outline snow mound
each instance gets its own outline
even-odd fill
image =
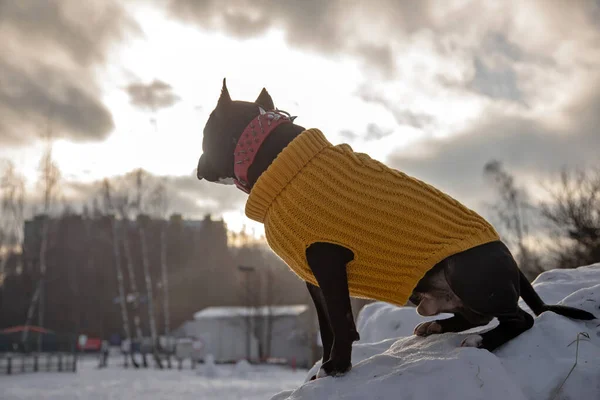
[[[450,333],[422,338],[411,335],[415,325],[428,319],[419,317],[413,307],[396,307],[381,303],[368,305],[360,314],[357,323],[362,340],[354,344],[352,357],[353,369],[344,376],[335,378],[328,377],[309,382],[294,391],[280,392],[271,400],[303,400],[319,398],[369,399],[426,399],[443,398],[447,400],[484,399],[488,400],[593,399],[600,399],[600,320],[575,321],[550,312],[544,313],[536,318],[534,327],[492,353],[485,350],[458,347],[468,333]],[[540,275],[534,283],[536,289],[547,303],[578,307],[600,317],[600,264],[570,270],[553,270]],[[306,379],[315,374],[321,364],[317,363],[309,372]],[[473,328],[470,332],[490,329],[496,322],[485,327]],[[563,383],[575,363],[578,346],[577,364],[568,379]]]
[[[251,365],[247,360],[243,359],[239,361],[238,361],[235,366],[232,374],[238,377],[244,377],[248,375],[252,370],[252,366]]]
[[[221,375],[219,370],[215,363],[213,354],[207,354],[204,359],[203,368],[198,368],[198,374],[208,378],[216,378]]]

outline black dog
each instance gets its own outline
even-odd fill
[[[414,288],[410,301],[417,305],[417,313],[428,316],[445,312],[455,314],[451,318],[422,323],[415,328],[415,335],[424,336],[436,333],[457,332],[488,324],[495,316],[500,321],[497,327],[480,335],[469,336],[463,341],[462,346],[480,347],[491,351],[532,327],[534,318],[518,306],[518,300],[521,296],[536,315],[548,310],[571,318],[587,320],[596,318],[591,314],[574,308],[544,304],[520,271],[511,253],[501,241],[493,241],[452,255],[433,266]],[[256,135],[254,124],[266,110],[276,110],[271,97],[264,88],[255,102],[231,101],[224,79],[221,96],[204,129],[203,152],[198,164],[197,178],[225,184],[236,184],[242,190],[249,193],[257,180],[273,161],[305,128],[292,123],[294,119],[279,111],[270,112],[267,125],[274,123],[272,131],[256,148],[249,145],[260,139],[248,135],[249,129]],[[323,345],[323,363],[318,375],[340,375],[350,370],[352,342],[360,339],[352,317],[346,266],[354,257],[352,250],[326,241],[311,244],[306,251],[306,258],[318,285],[306,284],[316,307]],[[246,135],[248,147],[244,148]]]

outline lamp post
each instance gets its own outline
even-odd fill
[[[245,316],[246,322],[246,351],[247,361],[250,362],[250,344],[251,322],[251,318],[249,313],[250,305],[250,296],[251,292],[250,281],[248,275],[245,276],[246,296],[245,303],[247,310],[247,315]],[[255,267],[252,266],[238,265],[238,270],[242,272],[247,274],[253,272],[255,272]]]

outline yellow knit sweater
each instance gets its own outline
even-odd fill
[[[314,242],[326,242],[339,244],[352,250],[355,258],[347,266],[349,289],[351,296],[374,299],[398,305],[404,305],[420,279],[438,262],[451,255],[488,242],[499,240],[498,235],[492,226],[476,213],[433,187],[401,172],[392,169],[362,153],[355,153],[348,144],[333,146],[318,129],[309,129],[300,134],[282,151],[254,185],[246,204],[246,216],[264,224],[267,241],[270,246],[300,278],[318,286],[306,260],[305,250]]]

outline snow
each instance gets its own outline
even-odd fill
[[[207,377],[208,378],[212,378],[219,377],[220,373],[219,369],[216,365],[214,360],[214,356],[211,354],[207,354],[204,360],[203,368],[198,368],[198,375]]]
[[[535,400],[600,399],[600,320],[576,321],[548,312],[536,318],[534,327],[492,353],[481,349],[459,347],[460,343],[469,333],[490,329],[498,322],[462,333],[451,333],[424,338],[411,335],[417,323],[432,319],[419,317],[413,307],[397,307],[382,303],[372,303],[361,311],[357,323],[361,338],[353,347],[353,368],[346,376],[308,381],[318,370],[320,362],[309,371],[294,371],[284,367],[247,364],[243,362],[233,365],[216,365],[209,359],[192,371],[187,363],[184,370],[142,370],[124,369],[119,365],[121,358],[111,358],[108,369],[96,370],[97,360],[87,360],[81,363],[78,373],[41,373],[22,375],[0,376],[0,398],[5,399],[155,399],[260,399],[285,400],[334,399],[354,400],[363,399],[436,399]],[[577,307],[600,316],[600,264],[572,270],[553,270],[540,275],[533,285],[546,302]],[[579,347],[577,363],[574,369],[577,347]]]
[[[288,306],[238,307],[208,307],[194,314],[194,319],[197,320],[201,319],[218,318],[246,317],[251,316],[259,316],[263,317],[270,316],[274,317],[287,316],[297,316],[308,310],[308,305],[286,305]]]
[[[247,360],[243,359],[236,363],[233,373],[236,377],[245,377],[252,372],[252,366]]]
[[[236,370],[236,365],[198,365],[195,370],[191,370],[188,362],[184,363],[184,370],[159,370],[151,368],[139,370],[125,369],[120,365],[122,358],[111,358],[107,369],[97,369],[98,359],[87,359],[79,363],[78,373],[34,373],[8,376],[0,374],[0,400],[97,400],[106,399],[149,400],[167,399],[190,400],[227,400],[231,399],[250,400],[264,400],[283,390],[295,388],[302,384],[307,370],[293,371],[288,367],[259,365],[250,366],[243,374]]]
[[[353,346],[353,369],[344,376],[321,378],[315,381],[307,380],[319,370],[319,362],[307,374],[305,384],[295,390],[288,390],[273,396],[272,400],[345,399],[436,399],[453,400],[480,399],[493,400],[600,399],[600,320],[576,321],[548,312],[537,317],[533,328],[491,353],[481,349],[460,347],[460,342],[472,332],[487,330],[494,326],[497,322],[462,333],[450,333],[422,338],[411,334],[418,323],[432,319],[418,316],[413,307],[397,307],[383,303],[372,303],[361,311],[356,324],[362,339]],[[547,303],[579,307],[600,317],[600,264],[571,270],[556,270],[545,272],[536,279],[533,285]],[[579,347],[577,364],[562,387],[560,387],[575,363],[577,346]]]

